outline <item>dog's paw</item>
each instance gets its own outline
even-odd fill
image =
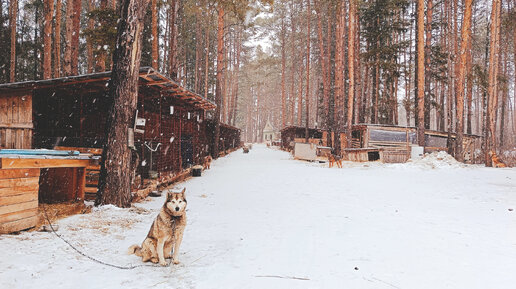
[[[173,260],[173,264],[178,265],[176,264],[180,264],[180,261],[178,260]]]
[[[168,263],[165,261],[161,262],[158,263],[162,266],[168,266]]]

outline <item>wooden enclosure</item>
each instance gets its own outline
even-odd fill
[[[463,155],[465,163],[484,163],[484,155],[482,152],[482,137],[477,135],[465,134],[463,138]],[[446,132],[433,131],[431,130],[425,130],[425,144],[426,142],[425,152],[428,153],[436,151],[447,151],[448,133]],[[452,132],[451,136],[452,154],[454,154],[455,150],[456,134]]]
[[[208,153],[208,146],[212,141],[207,134],[205,121],[205,111],[216,108],[214,103],[180,86],[173,81],[149,67],[142,67],[140,71],[137,121],[134,135],[135,157],[140,165],[136,171],[144,178],[148,178],[152,172],[162,175],[177,173],[186,168],[199,163]],[[27,112],[19,122],[33,131],[32,140],[32,148],[53,148],[60,146],[82,150],[90,148],[102,149],[105,136],[105,126],[112,100],[107,95],[107,86],[111,73],[105,72],[64,78],[18,83],[0,84],[0,98],[11,103],[16,99],[23,99]],[[13,119],[4,120],[13,126]],[[19,143],[12,146],[22,148]],[[90,193],[94,193],[94,189],[89,187]]]
[[[411,151],[413,146],[417,146],[417,131],[415,127],[406,127],[390,125],[370,124],[359,124],[353,125],[352,134],[351,147],[347,147],[346,132],[339,132],[341,148],[341,156],[345,159],[355,161],[364,161],[377,160],[387,163],[402,163],[407,161],[411,156]],[[463,149],[465,163],[481,163],[483,155],[481,151],[482,137],[475,135],[470,135],[466,134],[464,137]],[[429,130],[425,130],[425,140],[426,146],[423,150],[427,153],[435,151],[448,151],[447,146],[448,133]],[[304,139],[305,131],[304,127],[287,127],[282,130],[282,149],[292,150],[290,143],[296,140]],[[310,129],[310,137],[326,139],[328,132],[320,130]],[[451,139],[453,148],[455,148],[455,134],[451,133]],[[336,134],[332,131],[331,135],[332,143],[335,143],[335,138]]]
[[[85,170],[92,162],[97,162],[91,156],[81,155],[59,156],[47,155],[40,151],[28,150],[20,154],[0,154],[0,233],[8,233],[33,227],[37,222],[37,210],[39,202],[56,202],[84,200]],[[38,153],[30,156],[31,152]]]
[[[416,128],[410,127],[368,124],[362,124],[358,125],[354,125],[352,132],[352,148],[381,149],[381,161],[388,163],[401,163],[405,162],[410,158],[412,145],[417,145],[417,137]],[[364,155],[360,158],[363,159]]]
[[[287,126],[281,130],[281,148],[290,151],[294,149],[294,143],[296,139],[300,140],[303,139],[303,143],[305,139],[306,127],[291,126]],[[308,142],[312,143],[317,142],[317,143],[322,142],[323,136],[323,131],[319,129],[313,128],[309,128],[309,139],[317,139]]]
[[[29,90],[21,90],[10,93],[0,91],[0,149],[4,148],[11,149],[17,148],[22,149],[29,149],[32,145],[32,131],[33,127],[32,118],[32,97]]]

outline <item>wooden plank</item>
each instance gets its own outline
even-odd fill
[[[95,155],[102,155],[102,153],[103,149],[99,148],[93,148],[75,147],[69,147],[61,146],[57,146],[53,149],[58,150],[67,150],[65,151],[73,150],[78,151],[81,153],[89,153]]]
[[[25,186],[33,185],[39,183],[39,177],[29,177],[29,178],[9,179],[0,179],[0,188],[10,188],[14,189],[18,187]]]
[[[6,123],[0,122],[0,128],[4,128],[19,129],[33,129],[33,124],[31,123]]]
[[[10,233],[27,229],[34,227],[37,223],[37,216],[33,216],[31,217],[30,217],[14,221],[1,224],[0,225],[0,234]]]
[[[6,214],[0,215],[0,223],[5,223],[14,221],[26,218],[33,216],[37,216],[38,212],[38,208],[34,208],[26,210],[20,211],[19,211]]]
[[[39,177],[40,173],[40,169],[0,169],[0,179],[13,179],[22,178]]]
[[[84,159],[27,159],[29,158],[23,159],[1,158],[0,161],[0,168],[6,169],[23,168],[54,168],[77,167],[87,167],[90,163],[89,159],[82,160]]]
[[[10,196],[22,194],[31,192],[35,191],[39,191],[39,184],[35,183],[37,184],[22,186],[18,186],[15,188],[0,188],[0,196]]]
[[[85,187],[84,191],[86,192],[84,193],[96,193],[98,192],[98,188],[96,187]]]
[[[98,186],[98,180],[94,180],[87,178],[86,182],[86,186]]]
[[[6,214],[19,211],[36,208],[38,207],[38,200],[34,200],[36,201],[31,201],[22,203],[14,204],[10,205],[0,206],[0,215]]]
[[[38,191],[31,191],[33,192],[23,193],[18,195],[8,196],[0,196],[0,206],[5,206],[10,205],[38,200]]]

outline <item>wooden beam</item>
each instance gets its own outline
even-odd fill
[[[90,159],[36,159],[22,158],[18,159],[10,158],[0,158],[0,168],[5,169],[13,169],[36,168],[50,168],[73,167],[87,167],[90,163]]]

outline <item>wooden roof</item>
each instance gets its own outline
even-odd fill
[[[181,86],[177,83],[150,67],[141,67],[139,71],[139,86],[146,86],[156,91],[160,96],[176,98],[199,109],[208,110],[216,109],[215,103]],[[0,94],[8,94],[20,90],[34,90],[75,85],[84,85],[102,87],[106,87],[111,77],[111,71],[104,72],[66,77],[44,80],[30,81],[10,83],[0,84]]]

